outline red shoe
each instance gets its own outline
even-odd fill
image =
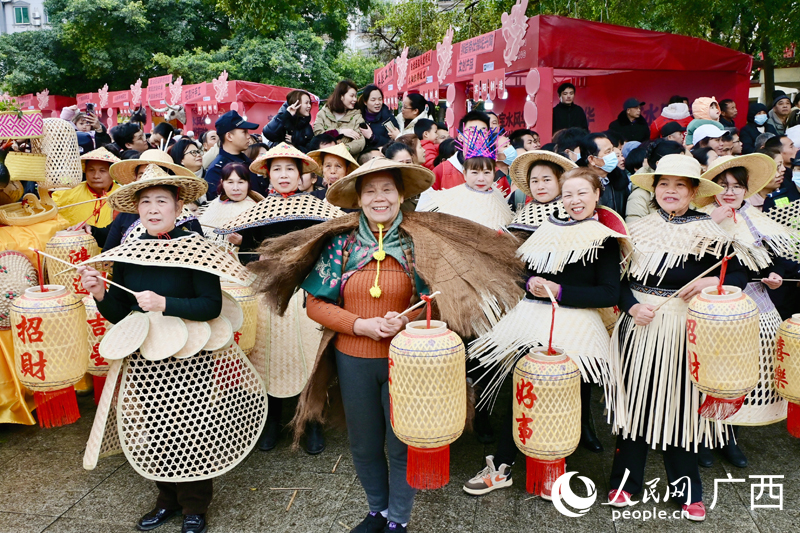
[[[623,490],[619,490],[615,489],[610,491],[608,495],[608,504],[614,507],[621,508],[631,506],[631,494]]]
[[[705,507],[702,501],[688,505],[684,504],[682,507],[682,517],[692,521],[704,521],[706,517],[706,512]]]

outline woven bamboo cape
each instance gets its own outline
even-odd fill
[[[512,221],[508,226],[509,229],[521,230],[531,232],[537,229],[552,215],[561,220],[567,219],[568,215],[560,199],[559,198],[547,203],[541,203],[534,201],[527,203],[524,208],[516,213]]]
[[[215,232],[214,230],[237,218],[239,216],[251,209],[256,205],[256,201],[249,197],[238,202],[224,201],[217,198],[209,203],[203,213],[199,218],[199,222],[203,225],[203,232],[205,237],[219,247],[227,251],[237,251],[239,248],[232,244],[227,240],[227,236]]]
[[[224,224],[221,228],[214,230],[216,234],[225,235],[247,229],[290,220],[314,220],[322,222],[342,216],[345,212],[327,202],[304,192],[285,198],[280,195],[271,195],[259,202],[248,210]]]
[[[416,208],[420,211],[434,211],[464,218],[496,230],[508,225],[513,218],[513,214],[501,191],[495,188],[485,191],[478,191],[464,184],[452,188],[443,190],[427,190],[427,200],[426,205]]]

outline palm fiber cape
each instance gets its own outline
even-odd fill
[[[523,296],[524,265],[515,255],[518,243],[514,238],[465,219],[437,212],[404,212],[399,231],[413,241],[414,267],[431,292],[441,291],[434,301],[437,314],[451,329],[464,338],[474,338],[490,330],[503,314],[513,308]],[[258,275],[257,287],[276,311],[282,316],[294,294],[313,268],[324,246],[335,236],[357,231],[361,214],[357,212],[279,237],[266,240],[258,251],[262,259],[247,266]],[[325,329],[311,376],[300,397],[294,421],[295,443],[299,440],[308,421],[323,422],[329,414],[341,415],[337,375],[331,342],[335,335],[334,331]]]

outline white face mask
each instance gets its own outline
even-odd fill
[[[763,114],[755,116],[754,121],[758,126],[761,126],[765,124],[768,118],[767,114]]]

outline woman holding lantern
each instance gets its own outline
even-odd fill
[[[338,381],[354,461],[359,479],[367,494],[370,512],[362,523],[352,530],[357,533],[392,531],[403,532],[410,516],[415,491],[407,480],[414,473],[406,470],[410,447],[399,440],[392,429],[389,390],[389,353],[392,337],[404,330],[409,319],[399,313],[432,290],[441,292],[434,302],[442,320],[461,336],[473,336],[487,330],[497,313],[510,309],[522,293],[514,282],[521,274],[512,239],[470,221],[438,213],[401,213],[400,205],[405,197],[417,195],[431,185],[435,176],[426,168],[378,158],[370,161],[329,188],[327,201],[344,209],[360,209],[338,219],[267,242],[259,251],[263,259],[250,266],[265,279],[261,289],[281,313],[298,285],[308,292],[308,315],[326,328],[311,378],[301,396],[294,422],[297,439],[307,420],[324,420],[328,397],[338,398],[338,391],[328,390]],[[388,467],[383,450],[386,442],[389,454]]]

